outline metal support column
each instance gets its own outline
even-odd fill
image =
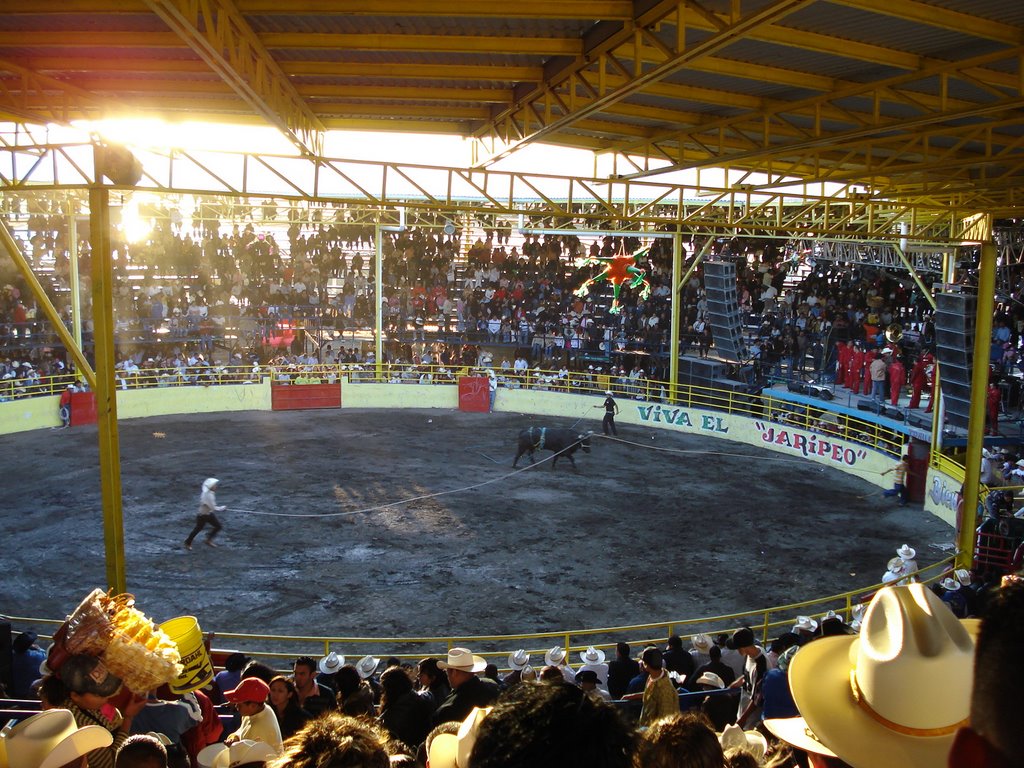
[[[984,441],[987,387],[989,382],[989,362],[994,306],[995,281],[997,250],[993,241],[989,240],[982,244],[977,294],[977,317],[973,355],[970,418],[968,426],[962,513],[959,520],[957,563],[958,567],[970,568],[973,562],[980,476],[981,455]]]
[[[382,287],[382,261],[383,257],[382,238],[383,228],[379,220],[375,226],[375,288],[374,292],[375,314],[375,380],[379,382],[383,381],[383,317],[382,302],[384,298]]]
[[[116,399],[113,304],[113,278],[110,230],[109,191],[102,187],[94,187],[89,192],[92,253],[91,265],[92,299],[96,372],[95,397],[99,442],[99,457],[103,508],[107,582],[109,587],[120,593],[127,590],[126,580],[118,431]]]
[[[77,347],[82,349],[82,325],[79,264],[79,256],[77,222],[78,211],[77,200],[73,199],[68,203],[68,231],[69,253],[69,277],[71,293],[72,331]]]
[[[671,317],[669,353],[669,395],[671,402],[675,401],[678,378],[680,331],[680,298],[678,292],[672,292],[670,304]],[[676,231],[672,239],[672,263],[671,284],[674,286],[678,284],[682,267],[682,238],[681,233]]]

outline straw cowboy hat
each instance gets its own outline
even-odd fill
[[[718,735],[723,751],[733,748],[741,748],[751,753],[759,763],[763,762],[767,749],[767,741],[764,735],[755,730],[745,731],[739,725],[731,724],[726,726],[722,733]]]
[[[973,677],[974,642],[968,630],[929,588],[920,584],[880,588],[868,607],[859,637],[825,637],[805,646],[793,659],[787,674],[794,700],[811,731],[843,760],[856,768],[926,768],[945,765],[957,729],[968,723]]]
[[[460,726],[457,734],[443,733],[438,735],[431,741],[428,756],[428,762],[431,768],[469,768],[470,762],[469,758],[476,741],[480,726],[485,717],[491,712],[491,707],[483,708],[475,707]]]
[[[763,721],[766,728],[778,738],[795,747],[806,752],[811,752],[829,757],[836,757],[835,753],[822,744],[808,727],[804,717],[793,717],[789,718],[770,718]]]
[[[360,659],[355,666],[361,679],[367,679],[373,675],[380,663],[380,659],[367,655]]]
[[[545,652],[545,664],[549,666],[560,666],[564,661],[566,656],[566,652],[563,648],[556,646]]]
[[[908,545],[904,544],[896,550],[897,555],[904,560],[913,560],[916,556],[916,550]]]
[[[703,654],[707,654],[712,644],[711,637],[703,633],[698,633],[692,637],[691,642],[694,649]]]
[[[520,649],[508,655],[508,664],[511,669],[515,671],[521,671],[529,664],[530,654],[523,649]]]
[[[473,654],[470,650],[463,648],[453,648],[448,652],[447,661],[438,661],[438,667],[442,669],[452,669],[472,673],[482,672],[486,667],[486,661],[481,657]]]
[[[605,662],[605,652],[590,645],[585,652],[580,652],[579,656],[583,664],[588,665],[597,665]]]
[[[945,577],[941,582],[942,588],[948,591],[955,591],[960,590],[961,586],[960,582],[956,579],[951,577]]]
[[[345,656],[339,656],[336,652],[331,651],[319,661],[318,667],[321,672],[328,675],[338,672],[345,663]]]
[[[711,672],[705,672],[696,680],[696,684],[701,685],[708,685],[718,689],[724,689],[725,685],[723,680],[718,674]]]
[[[95,725],[78,728],[71,712],[65,709],[52,709],[32,716],[10,728],[5,728],[0,734],[0,764],[14,768],[59,768],[95,750],[110,746],[113,741],[112,734],[105,728]]]

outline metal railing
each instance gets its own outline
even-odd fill
[[[635,648],[650,644],[663,645],[671,634],[677,634],[686,641],[699,633],[714,635],[731,632],[742,626],[750,626],[763,643],[793,625],[798,615],[821,619],[833,614],[847,622],[852,621],[854,608],[867,603],[882,583],[859,589],[785,605],[709,617],[689,618],[646,624],[506,635],[475,635],[412,637],[360,637],[302,636],[213,632],[211,640],[217,647],[243,651],[268,663],[289,668],[295,657],[303,655],[325,655],[332,650],[345,655],[370,655],[415,661],[427,656],[443,656],[453,647],[468,647],[501,668],[509,653],[523,647],[536,659],[554,645],[575,653],[592,646],[614,653],[616,642],[625,641]],[[956,557],[949,556],[906,576],[924,583],[936,582],[947,574]],[[35,629],[41,637],[49,637],[39,628],[52,627],[55,632],[63,620],[7,616],[15,627]]]

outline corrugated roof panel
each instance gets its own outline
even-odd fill
[[[938,56],[942,51],[959,50],[962,56],[984,41],[964,32],[902,19],[894,15],[879,14],[871,11],[829,3],[815,3],[787,16],[780,26],[795,30],[833,36],[841,40],[850,40],[923,56]],[[900,4],[894,1],[893,7],[897,12]]]
[[[151,13],[118,13],[114,14],[100,13],[70,14],[50,13],[24,14],[20,13],[0,13],[0,31],[48,32],[56,35],[62,32],[103,32],[144,32],[148,31],[167,32],[169,28],[159,17]]]
[[[1011,25],[1024,27],[1024,4],[1017,0],[924,0],[929,5],[956,11],[978,17]]]
[[[331,14],[318,15],[248,14],[246,20],[256,33],[306,33],[387,35],[395,34],[430,35],[498,36],[513,41],[518,37],[555,38],[579,38],[594,22],[586,20],[532,19],[526,18],[488,19],[454,16],[383,16]]]

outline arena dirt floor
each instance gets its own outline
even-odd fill
[[[718,615],[842,592],[878,582],[897,546],[907,541],[917,548],[922,565],[939,560],[954,535],[947,525],[915,506],[900,509],[875,487],[837,471],[737,443],[621,425],[619,443],[595,436],[591,454],[577,453],[578,474],[562,459],[553,472],[550,461],[511,476],[517,432],[530,425],[601,429],[598,419],[579,423],[506,413],[476,414],[433,410],[341,410],[164,417],[120,423],[127,581],[142,610],[159,621],[184,613],[196,615],[205,631],[352,637],[393,637],[510,634],[625,625]],[[61,619],[92,588],[106,583],[96,428],[39,431],[0,437],[0,455],[5,477],[0,494],[5,529],[0,614]],[[214,550],[198,539],[192,552],[181,545],[194,520],[201,483],[208,475],[220,478],[223,531]]]

